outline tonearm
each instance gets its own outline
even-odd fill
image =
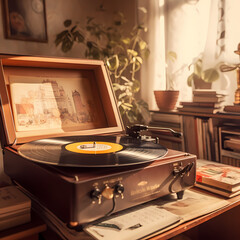
[[[180,132],[178,132],[170,128],[158,127],[151,127],[144,125],[138,124],[134,124],[136,125],[128,126],[126,128],[126,134],[132,137],[137,138],[141,138],[141,134],[139,134],[143,131],[148,131],[148,130],[152,131],[165,132],[169,133],[174,136],[177,137],[181,137],[182,135],[182,133]]]

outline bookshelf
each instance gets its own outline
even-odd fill
[[[173,111],[155,111],[151,111],[152,119],[149,125],[172,128],[183,133],[183,137],[177,140],[174,136],[169,137],[167,142],[161,134],[159,133],[160,144],[172,149],[179,150],[195,154],[198,158],[220,162],[231,165],[240,167],[240,114],[234,114],[222,112],[213,114],[211,113],[185,112]],[[176,145],[176,140],[179,143]],[[168,123],[168,118],[169,120],[169,126]]]
[[[219,145],[220,157],[220,161],[223,163],[235,166],[240,167],[240,128],[233,125],[226,125],[219,127],[219,140],[220,144]]]

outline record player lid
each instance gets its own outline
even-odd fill
[[[123,131],[123,126],[120,114],[115,99],[110,78],[102,61],[86,59],[82,60],[76,59],[52,58],[38,57],[18,57],[1,58],[0,74],[1,116],[1,126],[4,132],[5,138],[2,143],[4,146],[16,143],[24,143],[38,139],[53,137],[80,135],[86,135],[112,133],[119,133]]]

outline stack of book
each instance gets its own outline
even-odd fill
[[[232,105],[229,105],[225,106],[223,110],[228,113],[240,114],[240,105],[236,104]]]
[[[24,194],[15,186],[8,186],[0,188],[0,231],[3,230],[19,225],[29,222],[30,222],[31,218],[31,200]]]
[[[181,107],[178,107],[178,111],[183,112],[190,112],[209,113],[216,113],[222,110],[223,108],[223,104],[225,100],[226,94],[224,91],[220,91],[204,89],[205,90],[194,90],[193,93],[193,98],[192,102],[180,102]]]
[[[181,132],[181,116],[173,112],[169,113],[164,113],[157,111],[151,111],[151,121],[149,124],[150,127],[165,128],[170,128],[178,132]],[[168,132],[160,131],[156,129],[157,130],[151,130],[151,135],[154,137],[158,137],[159,141],[160,144],[165,146],[165,147],[173,149],[182,151],[183,149],[182,138],[176,137],[172,135]]]
[[[196,186],[198,187],[223,196],[230,198],[232,197],[240,194],[240,168],[220,163],[216,162],[198,159],[197,161],[196,182]]]
[[[171,128],[176,131],[181,131],[181,118],[178,114],[170,113],[164,113],[157,111],[151,111],[151,120],[150,125],[153,126],[162,127]]]

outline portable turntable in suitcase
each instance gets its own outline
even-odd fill
[[[7,57],[1,59],[0,85],[1,101],[1,130],[4,164],[4,170],[14,181],[33,195],[45,206],[64,222],[82,224],[90,222],[115,212],[129,208],[171,193],[176,193],[179,198],[185,189],[195,184],[196,164],[196,157],[189,154],[168,149],[147,138],[142,138],[138,135],[141,128],[132,134],[124,134],[121,119],[116,104],[110,81],[104,65],[103,61],[32,57]]]

